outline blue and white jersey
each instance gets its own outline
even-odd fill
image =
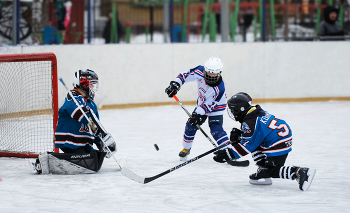
[[[246,155],[252,152],[258,148],[261,151],[268,157],[274,156],[278,156],[283,155],[289,153],[292,149],[292,132],[288,124],[283,120],[277,118],[273,115],[261,109],[261,108],[258,104],[254,110],[246,115],[241,125],[242,135],[242,140],[240,143],[236,144],[231,147],[236,159]]]
[[[223,114],[226,108],[227,97],[226,94],[224,82],[223,79],[219,85],[213,87],[208,85],[205,81],[203,74],[204,66],[198,66],[186,72],[181,73],[176,77],[175,81],[179,83],[182,86],[185,82],[197,81],[198,97],[197,102],[197,106],[195,111],[197,114],[210,116],[221,115]]]
[[[98,143],[101,141],[97,136],[96,141],[94,135],[89,133],[88,121],[83,114],[79,108],[71,98],[72,97],[68,94],[63,105],[59,110],[59,116],[58,121],[57,128],[55,132],[55,148],[64,148],[77,149],[86,146],[89,151],[93,151],[93,142]],[[74,97],[80,105],[89,118],[90,115],[88,108],[93,110],[97,117],[99,117],[96,104],[90,99],[86,99],[82,96],[78,90],[71,90]]]

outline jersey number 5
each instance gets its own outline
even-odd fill
[[[288,135],[289,135],[289,129],[287,125],[285,124],[276,125],[278,121],[274,119],[272,119],[268,127],[271,129],[283,129],[283,130],[277,133],[280,137],[284,137]]]

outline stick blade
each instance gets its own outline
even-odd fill
[[[250,163],[249,160],[239,161],[233,160],[231,161],[227,161],[228,164],[232,166],[243,167],[248,167]]]
[[[138,175],[129,170],[127,167],[122,167],[121,172],[124,176],[139,183],[145,184],[145,178]]]

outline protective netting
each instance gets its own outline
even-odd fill
[[[32,153],[39,154],[40,152],[53,151],[54,147],[53,140],[54,134],[53,121],[53,99],[51,61],[35,61],[13,62],[4,62],[1,59],[0,64],[0,149],[0,153]]]

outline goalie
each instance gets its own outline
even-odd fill
[[[33,166],[35,171],[40,174],[70,174],[95,173],[99,171],[103,163],[104,157],[108,157],[116,151],[116,145],[111,135],[105,131],[99,121],[99,116],[97,107],[93,100],[99,85],[98,80],[98,76],[93,70],[79,70],[74,73],[73,80],[73,90],[69,91],[64,103],[59,110],[59,117],[56,131],[55,132],[55,147],[60,149],[64,153],[41,153]],[[94,150],[93,145],[94,143],[99,150]]]

